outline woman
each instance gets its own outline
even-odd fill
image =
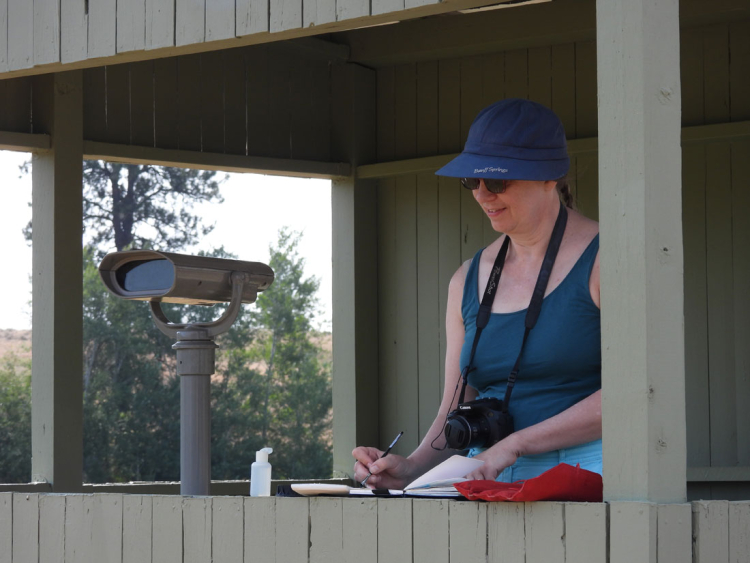
[[[461,178],[497,231],[504,234],[457,270],[450,282],[446,320],[447,345],[444,395],[436,417],[422,444],[408,457],[389,455],[381,459],[381,450],[363,446],[353,450],[355,477],[359,482],[371,471],[367,486],[378,488],[400,488],[457,451],[445,448],[443,429],[448,413],[455,409],[462,370],[470,364],[465,402],[483,396],[503,399],[509,375],[518,358],[520,369],[509,406],[516,430],[487,449],[473,449],[469,454],[486,462],[467,477],[474,479],[495,479],[508,482],[535,477],[562,461],[601,473],[601,367],[599,301],[598,224],[570,209],[561,209],[560,200],[570,207],[570,197],[564,177],[569,167],[564,129],[556,115],[544,106],[525,100],[507,99],[483,109],[473,123],[463,152],[436,174]],[[523,345],[526,313],[559,215],[568,215],[536,324]],[[495,261],[505,242],[507,248],[488,323],[481,334],[473,360],[469,360],[476,330],[477,312]]]

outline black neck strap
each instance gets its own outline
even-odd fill
[[[542,264],[527,312],[525,319],[525,330],[520,350],[513,368],[509,376],[503,403],[503,412],[507,412],[511,395],[519,370],[520,362],[524,348],[530,332],[534,327],[540,314],[544,297],[553,266],[565,231],[567,220],[567,210],[561,202],[557,219]],[[462,385],[458,402],[463,403],[468,376],[472,369],[473,360],[482,331],[488,323],[495,294],[504,265],[508,250],[510,239],[507,235],[492,268],[476,318],[476,330],[468,364],[462,372]]]

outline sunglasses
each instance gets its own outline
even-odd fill
[[[461,185],[465,188],[473,191],[479,188],[480,181],[483,181],[488,191],[495,194],[500,194],[505,191],[509,180],[499,179],[462,178],[461,179]]]

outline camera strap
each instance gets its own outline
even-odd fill
[[[519,372],[522,354],[530,332],[535,326],[540,314],[544,297],[553,266],[559,250],[567,222],[567,210],[561,202],[560,208],[531,299],[525,318],[525,330],[520,350],[513,368],[508,378],[505,395],[503,402],[503,412],[507,413],[511,394]],[[488,324],[494,299],[509,247],[510,239],[507,235],[492,268],[476,318],[476,330],[468,364],[462,372],[462,385],[458,402],[463,403],[468,379],[468,374],[473,370],[472,366],[474,357],[482,331]]]

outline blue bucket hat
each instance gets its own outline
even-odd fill
[[[558,179],[567,173],[570,162],[568,157],[565,132],[560,119],[547,107],[528,100],[510,98],[495,103],[483,109],[477,116],[471,125],[463,152],[435,173],[442,176],[545,181]]]

